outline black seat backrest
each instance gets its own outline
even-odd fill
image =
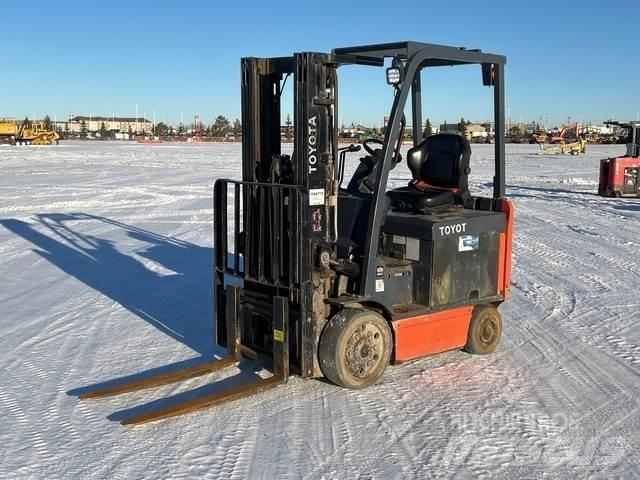
[[[458,189],[460,194],[465,194],[468,190],[467,178],[470,171],[469,167],[471,151],[469,143],[464,136],[456,134],[437,134],[429,137],[417,146],[410,149],[407,154],[407,164],[412,173],[414,179],[423,181],[436,187]]]

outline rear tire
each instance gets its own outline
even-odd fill
[[[470,322],[468,333],[467,342],[464,347],[465,351],[474,354],[488,354],[493,352],[497,346],[501,337],[502,325],[501,315],[495,306],[489,305],[475,307]]]
[[[347,308],[340,311],[331,318],[324,328],[320,338],[318,353],[319,361],[322,372],[331,382],[349,389],[361,389],[376,383],[382,375],[390,360],[392,348],[392,336],[390,328],[386,320],[376,312],[364,309]]]

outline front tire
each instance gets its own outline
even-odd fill
[[[392,335],[388,322],[378,313],[364,309],[346,308],[335,314],[324,327],[319,343],[318,354],[321,369],[324,375],[332,382],[343,387],[351,389],[361,389],[376,383],[382,375],[390,360],[392,348]]]
[[[495,306],[491,305],[486,305],[474,308],[469,327],[467,341],[464,348],[469,353],[482,355],[492,353],[497,346],[501,337],[502,325],[501,315]]]

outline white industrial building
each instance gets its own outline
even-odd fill
[[[152,122],[144,118],[126,117],[118,117],[114,116],[110,117],[98,116],[72,116],[66,124],[70,133],[80,133],[83,124],[84,123],[88,132],[99,132],[103,124],[108,131],[119,133],[144,134],[151,133],[153,126]],[[66,125],[62,128],[66,130]]]

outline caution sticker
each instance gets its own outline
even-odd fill
[[[284,340],[284,332],[280,330],[274,329],[273,331],[273,335],[274,341],[281,342],[285,341]]]
[[[323,188],[318,189],[309,189],[309,206],[313,206],[325,205],[325,192]]]
[[[376,293],[377,292],[383,292],[385,288],[383,279],[376,279],[375,284]]]

